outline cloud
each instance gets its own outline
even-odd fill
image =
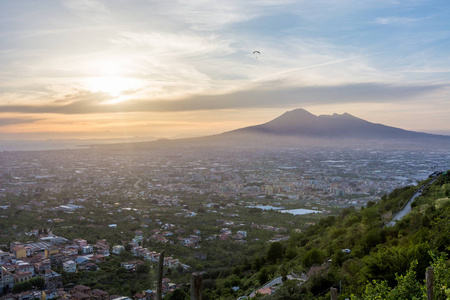
[[[70,9],[84,14],[88,13],[92,13],[101,14],[108,13],[109,11],[105,5],[99,1],[91,0],[66,0],[64,3],[65,6]]]
[[[399,85],[383,83],[362,83],[331,86],[303,86],[283,87],[282,89],[270,88],[265,82],[264,86],[253,86],[249,89],[237,91],[233,93],[218,95],[198,95],[176,100],[152,100],[136,99],[114,104],[107,104],[108,96],[102,93],[92,93],[84,91],[68,97],[74,101],[61,105],[59,101],[41,105],[0,105],[0,110],[4,112],[37,113],[74,114],[112,113],[127,112],[173,112],[228,109],[258,107],[269,108],[327,104],[348,103],[377,103],[406,101],[438,91],[443,90],[448,85]]]
[[[11,125],[24,124],[34,123],[39,121],[46,120],[42,118],[33,118],[15,117],[10,117],[8,118],[0,118],[0,127],[9,126]]]
[[[418,21],[419,19],[414,18],[400,17],[380,17],[375,19],[374,23],[381,25],[390,25],[395,24],[404,25],[408,25]]]

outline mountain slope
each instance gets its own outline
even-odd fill
[[[244,128],[228,132],[223,135],[255,134],[260,135],[262,134],[274,136],[296,136],[312,138],[343,138],[366,139],[409,139],[448,138],[448,137],[410,131],[397,128],[369,122],[346,113],[342,114],[324,115],[317,116],[310,113],[303,109],[297,109],[289,111],[269,122],[259,125]]]

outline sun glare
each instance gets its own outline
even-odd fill
[[[127,76],[126,74],[126,70],[130,70],[132,67],[131,61],[126,58],[119,56],[109,56],[90,61],[86,63],[88,72],[92,75],[89,77],[85,78],[84,83],[87,89],[93,92],[103,92],[115,97],[123,96],[124,92],[136,90],[143,88],[146,84],[141,80]]]
[[[112,96],[120,96],[123,92],[135,90],[142,88],[143,84],[141,80],[131,78],[111,76],[105,76],[101,77],[88,78],[86,81],[86,85],[89,90],[93,92],[102,92],[110,94]]]

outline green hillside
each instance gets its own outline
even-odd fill
[[[267,244],[264,249],[255,249],[254,253],[245,253],[233,269],[219,274],[205,274],[204,299],[236,299],[236,296],[249,295],[270,280],[281,275],[284,283],[271,295],[263,299],[330,299],[329,288],[334,287],[340,290],[339,299],[426,299],[425,272],[427,267],[433,266],[435,271],[435,299],[450,299],[450,274],[448,256],[450,249],[450,173],[444,172],[430,185],[431,178],[414,186],[397,189],[377,203],[370,203],[360,210],[350,208],[344,209],[340,215],[328,217],[301,233],[292,233],[288,242]],[[426,185],[421,195],[412,202],[412,211],[394,226],[390,227],[384,226],[392,214],[401,209],[419,187]],[[241,287],[237,293],[232,290],[235,285]],[[257,294],[256,298],[263,297]]]

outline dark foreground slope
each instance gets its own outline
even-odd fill
[[[384,227],[391,213],[400,209],[420,185],[397,189],[377,203],[369,203],[367,207],[360,210],[349,208],[344,210],[339,216],[322,219],[318,224],[301,233],[291,233],[291,237],[287,243],[273,243],[267,246],[265,256],[258,253],[251,257],[244,257],[229,274],[213,278],[216,288],[205,290],[206,299],[229,299],[230,291],[222,288],[227,281],[234,279],[249,286],[246,295],[257,289],[249,283],[259,286],[278,276],[283,277],[284,283],[274,294],[263,299],[330,299],[329,291],[332,286],[340,289],[342,299],[426,299],[425,294],[424,276],[426,268],[432,265],[435,269],[435,299],[447,299],[450,295],[450,276],[448,256],[450,249],[450,174],[446,171],[434,183],[424,190],[422,196],[414,200],[412,212],[393,227]],[[295,274],[302,278],[295,280]]]

